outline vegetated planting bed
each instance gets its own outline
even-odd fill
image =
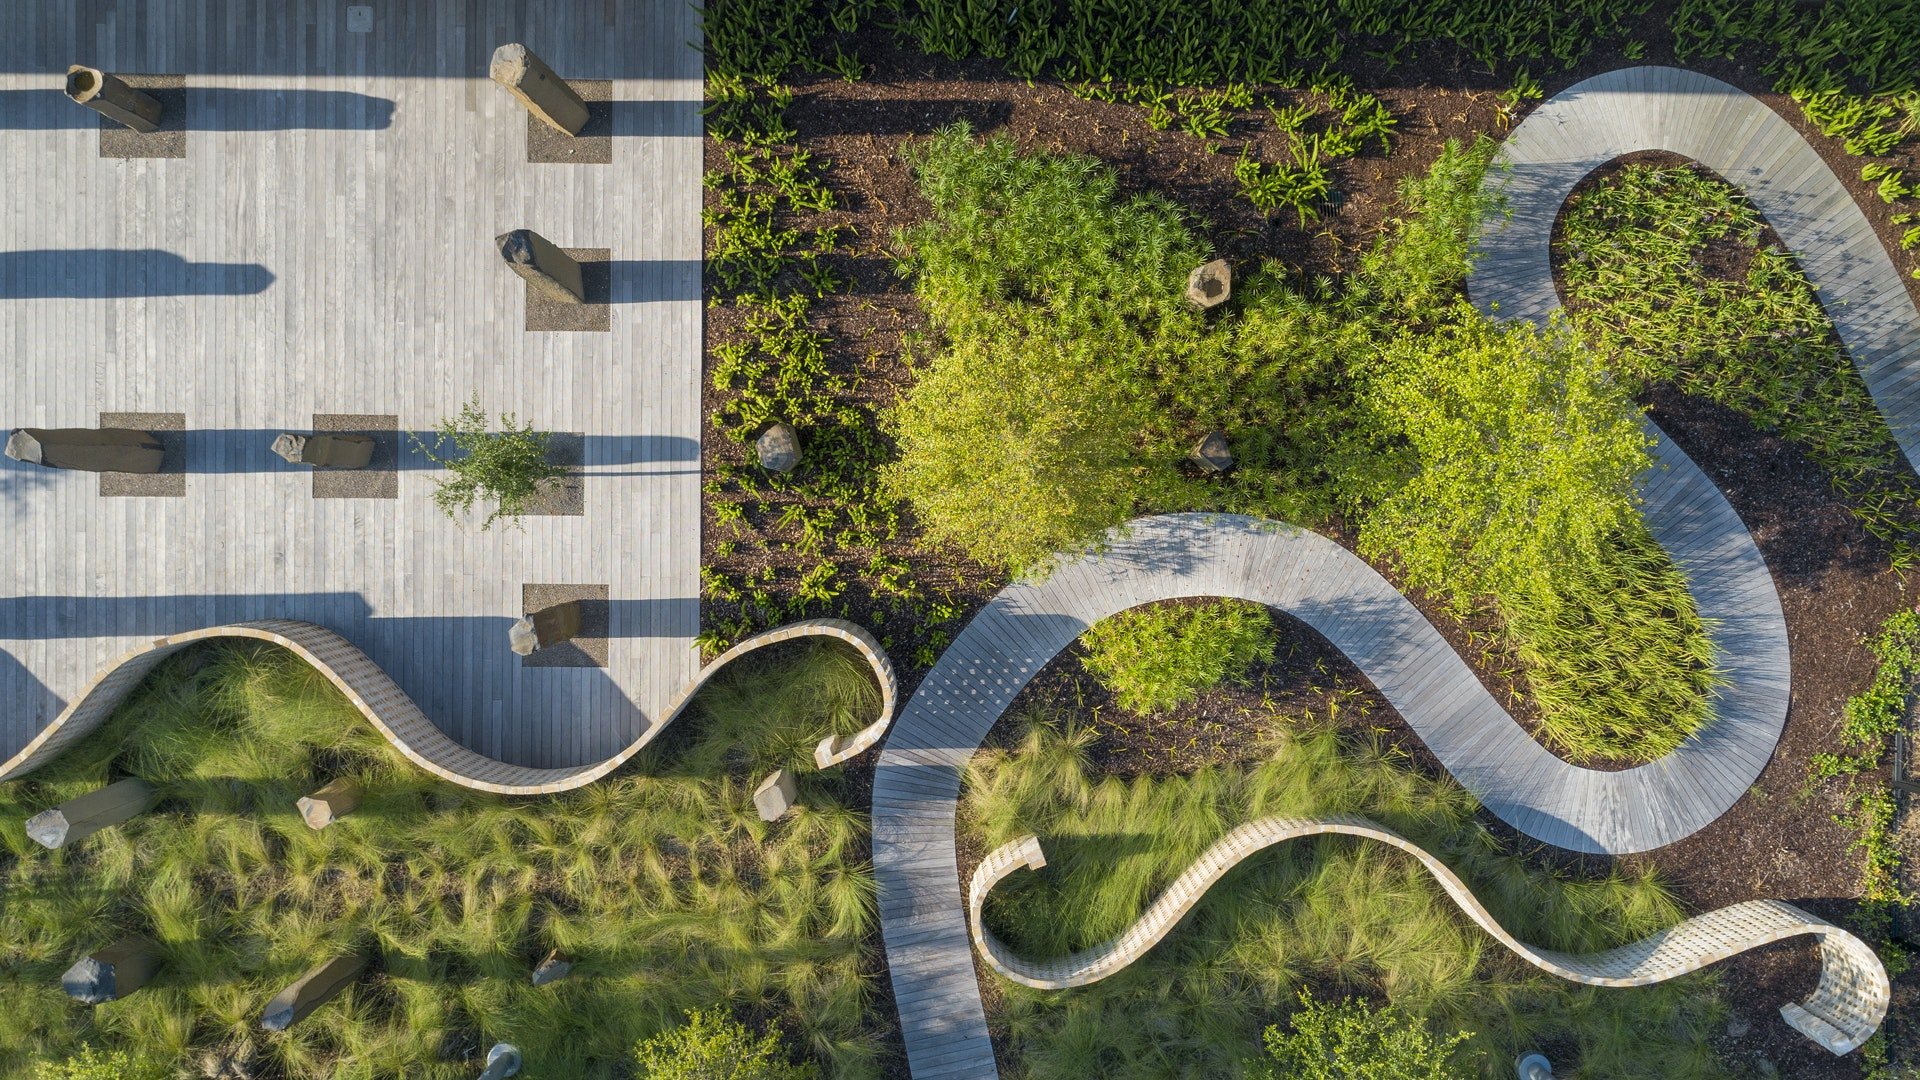
[[[1159,131],[1145,101],[1092,100],[1110,92],[1012,76],[1000,60],[929,57],[872,25],[855,33],[826,33],[815,52],[826,62],[857,56],[857,82],[829,72],[790,71],[792,144],[811,156],[835,206],[783,219],[802,228],[838,227],[839,239],[816,262],[836,279],[810,302],[826,368],[847,380],[841,398],[871,427],[938,350],[912,281],[895,274],[896,234],[928,218],[909,160],[930,135],[960,120],[980,134],[1009,134],[1024,151],[1090,155],[1116,170],[1119,201],[1140,193],[1167,197],[1189,214],[1204,245],[1242,270],[1272,259],[1297,281],[1351,272],[1393,213],[1396,185],[1427,170],[1447,140],[1502,135],[1531,105],[1517,62],[1492,73],[1451,46],[1412,50],[1393,68],[1364,55],[1372,40],[1356,40],[1337,68],[1396,118],[1389,154],[1372,145],[1332,166],[1333,195],[1309,221],[1284,208],[1265,215],[1244,198],[1235,172],[1243,150],[1263,161],[1285,160],[1285,137],[1256,110],[1240,110],[1224,136],[1181,131],[1181,118]],[[1789,721],[1778,752],[1752,793],[1706,831],[1660,851],[1613,861],[1623,871],[1655,870],[1690,911],[1762,896],[1785,897],[1846,924],[1859,889],[1860,853],[1848,849],[1856,833],[1832,820],[1845,807],[1837,790],[1805,781],[1812,754],[1834,751],[1844,701],[1867,685],[1874,659],[1859,642],[1909,598],[1888,567],[1895,552],[1833,494],[1834,477],[1798,447],[1726,408],[1657,384],[1644,390],[1653,417],[1717,482],[1754,533],[1784,602],[1795,668]],[[1121,711],[1066,655],[1043,674],[1009,716],[1036,705],[1095,730],[1085,754],[1095,774],[1174,777],[1213,767],[1257,768],[1277,711],[1328,714],[1354,737],[1380,732],[1429,780],[1443,775],[1396,716],[1310,630],[1279,616],[1280,656],[1248,689],[1222,688],[1167,716],[1139,717]],[[920,525],[902,508],[897,530],[874,550],[901,567],[916,596],[871,587],[878,574],[846,573],[847,589],[805,613],[830,610],[877,628],[901,668],[908,691],[961,624],[1006,578],[949,550],[919,547]],[[1720,991],[1739,1020],[1709,1038],[1734,1071],[1765,1058],[1790,1076],[1858,1077],[1858,1056],[1835,1062],[1784,1026],[1774,1009],[1810,985],[1815,968],[1806,947],[1788,942],[1731,962]],[[1695,55],[1682,62],[1754,93],[1810,139],[1875,225],[1904,275],[1920,266],[1889,206],[1838,137],[1823,136],[1775,85],[1757,49],[1748,63]],[[781,547],[802,539],[773,496],[743,531],[716,521],[711,487],[706,517],[706,563],[735,580],[778,566],[761,619],[792,599],[807,558]],[[1537,728],[1542,719],[1494,615],[1461,615],[1377,562],[1435,624],[1518,721]],[[1675,63],[1667,23],[1681,5],[1655,4],[1566,70],[1531,69],[1543,96],[1592,74],[1636,63]],[[1529,865],[1598,876],[1610,864],[1546,849],[1481,813],[1479,823]],[[704,445],[709,476],[753,466],[750,448],[711,425]],[[725,302],[708,307],[708,348],[738,339],[741,313]],[[1057,1006],[1072,1013],[1065,1041],[1093,1039],[1104,1022],[1066,993]],[[1007,1035],[1007,1006],[993,978],[982,980],[1000,1037]],[[1353,547],[1359,526],[1337,514],[1315,526]],[[984,843],[962,829],[962,885]],[[738,619],[744,605],[707,596],[708,618]],[[1708,265],[1744,273],[1745,258],[1717,251]],[[1879,159],[1913,168],[1912,140]],[[709,137],[708,169],[724,169],[726,146]],[[709,423],[734,396],[709,388]],[[1896,981],[1896,1014],[1913,993],[1910,975]],[[1026,1046],[1002,1057],[1002,1069],[1019,1073]],[[877,466],[895,451],[883,436],[868,459]],[[1584,763],[1610,769],[1631,763],[1594,754]],[[710,272],[709,296],[732,295]],[[1290,103],[1314,98],[1298,88],[1280,95]],[[1281,408],[1271,419],[1282,427],[1295,417]],[[1200,978],[1174,966],[1163,978]]]
[[[716,676],[674,728],[616,775],[572,793],[519,799],[472,792],[424,774],[390,747],[321,675],[284,650],[248,645],[203,646],[163,665],[102,730],[31,776],[0,787],[0,1075],[31,1077],[35,1062],[66,1059],[82,1043],[131,1052],[178,1075],[214,1080],[474,1076],[495,1040],[521,1048],[531,1076],[630,1078],[636,1041],[682,1024],[688,1011],[718,1007],[755,1026],[780,1025],[786,1052],[843,1076],[886,1076],[900,1056],[877,938],[863,775],[812,772],[811,747],[827,729],[846,735],[871,720],[879,698],[867,665],[848,649],[812,642],[773,647]],[[152,782],[162,797],[155,810],[54,853],[27,840],[22,823],[40,809],[130,774]],[[74,960],[128,932],[157,940],[163,964],[145,988],[92,1010],[67,1000],[59,976]],[[284,1034],[262,1032],[258,1021],[269,998],[313,966],[356,947],[371,958],[367,976]],[[317,833],[295,813],[295,800],[335,776],[355,777],[367,793],[358,808]],[[802,805],[773,825],[759,821],[750,792],[775,765],[798,770]],[[573,973],[543,987],[530,984],[531,969],[551,949],[573,961]]]

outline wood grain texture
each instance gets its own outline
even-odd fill
[[[653,726],[697,670],[701,370],[699,9],[681,0],[531,5],[506,0],[377,6],[373,33],[347,32],[344,3],[250,0],[28,1],[8,7],[22,33],[0,37],[0,186],[0,339],[13,359],[0,370],[0,426],[90,426],[101,411],[183,412],[189,418],[187,495],[177,499],[99,499],[93,478],[4,464],[0,494],[16,544],[0,579],[0,754],[18,751],[105,665],[153,637],[256,619],[300,619],[333,629],[364,651],[458,744],[487,757],[540,770],[589,766],[621,751]],[[306,430],[313,413],[394,414],[403,430],[426,431],[471,397],[544,430],[585,433],[586,516],[525,518],[521,528],[459,529],[431,506],[433,473],[403,447],[394,500],[312,499],[309,476],[268,453],[274,433]],[[526,162],[526,111],[485,76],[492,49],[523,40],[566,76],[612,79],[613,164],[591,169]],[[60,75],[78,57],[109,71],[183,73],[189,134],[183,160],[100,159],[95,114],[63,98]],[[491,238],[514,227],[532,227],[563,245],[612,249],[610,334],[526,334],[522,283],[500,263]],[[606,668],[525,668],[506,646],[524,582],[608,582],[613,626]]]

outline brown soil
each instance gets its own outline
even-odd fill
[[[994,62],[933,59],[897,46],[883,30],[841,41],[867,64],[867,77],[851,85],[830,76],[801,76],[790,114],[805,149],[830,162],[829,179],[844,209],[821,219],[853,226],[856,239],[834,265],[851,288],[814,305],[838,370],[861,375],[861,400],[878,408],[911,383],[902,342],[927,327],[907,284],[891,271],[891,235],[926,212],[899,153],[906,142],[961,119],[980,131],[1006,130],[1027,148],[1093,154],[1115,167],[1124,192],[1157,190],[1190,209],[1216,252],[1238,263],[1271,258],[1303,274],[1340,271],[1381,228],[1401,178],[1424,171],[1447,139],[1503,134],[1496,95],[1505,86],[1451,50],[1433,50],[1391,71],[1350,68],[1359,86],[1378,94],[1400,120],[1390,157],[1371,151],[1338,167],[1339,201],[1306,228],[1287,215],[1268,222],[1237,196],[1231,170],[1242,139],[1213,154],[1183,132],[1151,130],[1138,107],[1084,101],[1056,83],[1012,80]],[[1832,746],[1845,698],[1865,687],[1873,662],[1858,640],[1908,599],[1887,567],[1887,549],[1862,534],[1819,470],[1791,447],[1707,403],[1661,394],[1652,403],[1654,417],[1720,485],[1755,535],[1776,579],[1787,617],[1794,669],[1788,727],[1772,762],[1752,791],[1713,826],[1667,849],[1619,860],[1626,867],[1654,866],[1694,911],[1761,896],[1789,898],[1828,918],[1846,918],[1858,889],[1859,864],[1850,833],[1830,820],[1839,803],[1831,788],[1802,792],[1809,755]],[[1283,617],[1281,655],[1247,687],[1219,689],[1167,719],[1125,718],[1082,672],[1073,649],[1049,666],[1022,697],[1073,702],[1102,726],[1095,758],[1115,772],[1175,770],[1246,756],[1253,741],[1247,723],[1265,693],[1321,711],[1333,700],[1352,723],[1385,729],[1429,773],[1439,768],[1407,728],[1348,662],[1305,626]],[[1776,1006],[1810,990],[1818,967],[1809,946],[1787,942],[1722,964],[1724,988],[1746,1030],[1720,1040],[1730,1064],[1772,1062],[1782,1075],[1823,1080],[1858,1077],[1857,1055],[1835,1061],[1783,1024]],[[1806,124],[1797,107],[1743,64],[1695,58],[1688,65],[1754,93],[1808,138],[1854,195],[1904,275],[1920,265],[1920,253],[1898,251],[1891,212],[1858,176],[1859,162]],[[923,588],[960,609],[942,633],[956,631],[1003,582],[992,572],[950,552],[920,551],[911,524],[890,554],[909,559]],[[1486,626],[1463,622],[1416,592],[1410,596],[1521,723],[1533,722],[1532,707],[1510,677],[1512,658],[1488,653]],[[852,611],[882,634],[901,669],[903,697],[926,671],[912,653],[931,641],[917,607],[873,596],[858,585],[847,594]],[[1643,18],[1644,59],[1599,51],[1577,69],[1541,78],[1548,97],[1582,78],[1630,63],[1674,63],[1660,25],[1672,5],[1664,2]],[[1541,847],[1494,822],[1514,844],[1545,861],[1592,873],[1606,864]],[[746,455],[710,423],[703,441],[706,470]],[[724,342],[736,329],[730,309],[709,306],[706,339]],[[1245,142],[1270,161],[1280,148],[1267,126]],[[981,853],[960,837],[962,881]],[[1897,1001],[1914,999],[1914,976],[1896,983]],[[706,551],[726,538],[707,518]],[[752,566],[737,559],[712,561],[735,573]],[[982,979],[991,1012],[997,997],[992,979]],[[705,406],[710,418],[721,402],[709,389]],[[707,168],[722,164],[710,139]],[[903,1075],[896,1027],[889,1039]]]

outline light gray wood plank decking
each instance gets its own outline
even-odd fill
[[[100,411],[181,411],[194,434],[184,499],[99,498],[93,477],[0,462],[10,556],[0,576],[0,757],[18,749],[105,665],[152,637],[251,619],[304,619],[335,630],[366,652],[458,743],[515,764],[556,768],[604,759],[639,736],[695,674],[699,551],[701,77],[697,5],[678,0],[376,4],[373,33],[348,32],[345,2],[32,0],[11,4],[0,47],[0,321],[0,426],[93,426]],[[523,529],[459,530],[431,506],[431,471],[402,469],[396,500],[313,500],[308,477],[265,450],[274,432],[308,430],[312,413],[396,413],[403,429],[426,430],[472,395],[539,427],[587,433],[586,516],[526,518]],[[526,164],[526,112],[485,77],[493,48],[522,40],[566,77],[614,79],[614,162],[608,166]],[[525,333],[521,285],[491,249],[494,235],[524,225],[565,246],[608,247],[616,260],[611,333]],[[188,88],[187,156],[181,160],[100,159],[95,116],[61,96],[62,74],[75,61],[122,73],[181,73]],[[614,604],[608,668],[523,668],[504,637],[526,582],[608,584]],[[262,291],[227,294],[265,272]]]
[[[1104,554],[1076,560],[1039,585],[1017,584],[998,595],[965,629],[909,702],[888,739],[874,782],[874,850],[883,932],[914,1076],[996,1076],[971,954],[952,832],[960,769],[1015,694],[1050,658],[1098,618],[1149,600],[1194,595],[1236,596],[1289,609],[1345,652],[1407,719],[1452,774],[1504,820],[1535,837],[1580,851],[1630,852],[1669,844],[1712,821],[1743,794],[1768,761],[1783,725],[1789,688],[1788,655],[1779,599],[1751,537],[1711,482],[1655,427],[1660,463],[1642,482],[1649,525],[1688,576],[1701,615],[1717,621],[1713,634],[1730,678],[1708,726],[1673,755],[1635,770],[1600,772],[1568,766],[1525,734],[1410,603],[1351,554],[1315,534],[1229,517],[1178,515],[1140,520]],[[1912,407],[1920,317],[1863,215],[1809,147],[1762,103],[1715,80],[1673,69],[1641,68],[1588,79],[1545,103],[1514,131],[1503,153],[1512,168],[1489,179],[1506,191],[1514,217],[1485,238],[1486,257],[1472,281],[1475,300],[1507,317],[1545,318],[1557,304],[1546,246],[1557,208],[1580,177],[1622,153],[1658,146],[1696,157],[1747,189],[1807,269],[1911,462],[1920,412]]]

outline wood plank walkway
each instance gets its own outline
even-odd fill
[[[585,766],[620,752],[655,726],[698,669],[701,183],[699,6],[680,0],[375,4],[368,33],[348,28],[348,3],[320,0],[14,0],[0,51],[0,323],[0,426],[94,426],[107,410],[184,413],[190,458],[184,498],[101,498],[94,477],[0,462],[9,551],[0,587],[0,759],[23,747],[108,665],[153,638],[236,622],[289,618],[330,627],[364,651],[456,742],[487,757],[543,770]],[[310,476],[267,453],[275,432],[312,430],[314,413],[395,415],[401,429],[427,430],[472,396],[535,426],[585,435],[585,515],[526,518],[523,529],[460,530],[433,509],[429,469],[399,469],[397,499],[314,499]],[[612,80],[612,164],[528,164],[526,112],[485,77],[492,49],[522,40],[568,78]],[[611,248],[611,332],[528,333],[523,326],[523,287],[491,249],[495,234],[530,226],[563,246]],[[185,158],[101,158],[96,117],[61,95],[65,67],[78,61],[122,73],[167,73],[185,77]],[[525,667],[505,644],[526,583],[607,585],[611,624],[606,667]]]
[[[1655,428],[1661,467],[1642,480],[1648,523],[1687,575],[1701,614],[1710,619],[1731,680],[1706,728],[1668,758],[1633,770],[1600,772],[1572,767],[1545,750],[1511,719],[1413,606],[1359,559],[1317,534],[1225,516],[1175,515],[1140,520],[1105,553],[1072,561],[1043,583],[1014,585],[993,599],[958,637],[905,708],[886,744],[874,782],[873,837],[883,931],[911,1069],[916,1077],[997,1076],[976,978],[954,846],[954,814],[963,765],[1022,686],[1056,653],[1098,619],[1146,602],[1185,596],[1232,596],[1282,607],[1307,622],[1349,656],[1413,726],[1449,771],[1495,813],[1529,835],[1582,852],[1631,852],[1668,844],[1709,823],[1740,797],[1765,766],[1784,722],[1789,680],[1785,631],[1776,591],[1750,536],[1706,477]],[[1471,287],[1476,300],[1508,317],[1544,318],[1557,305],[1546,246],[1557,207],[1581,176],[1622,153],[1656,146],[1695,156],[1750,191],[1815,282],[1911,462],[1920,413],[1911,402],[1919,317],[1877,239],[1844,189],[1794,131],[1757,100],[1706,76],[1640,67],[1587,80],[1544,104],[1514,131],[1506,152],[1512,168],[1489,179],[1507,192],[1513,221],[1489,235]]]

